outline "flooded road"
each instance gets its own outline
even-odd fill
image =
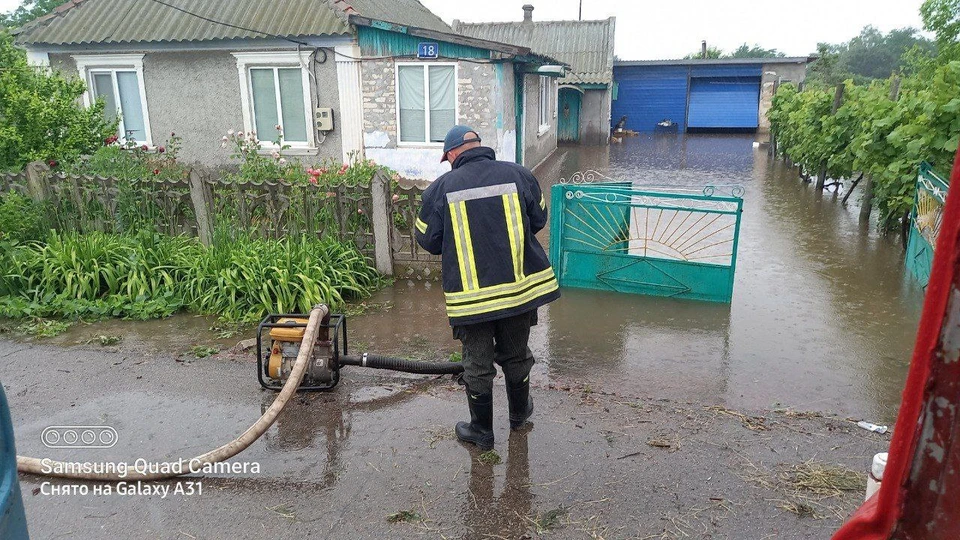
[[[541,310],[540,324],[533,332],[532,347],[540,362],[535,375],[543,380],[573,380],[602,389],[663,398],[716,401],[734,407],[830,411],[893,423],[913,346],[923,293],[903,272],[903,255],[898,238],[879,235],[873,226],[860,226],[855,195],[844,209],[835,194],[816,195],[812,186],[799,180],[796,170],[768,157],[765,149],[753,149],[753,135],[698,135],[632,138],[606,149],[566,147],[536,172],[545,189],[578,171],[595,170],[607,176],[649,186],[739,184],[746,190],[733,302],[726,305],[566,289],[561,300]],[[352,327],[355,338],[377,350],[411,344],[429,351],[453,351],[457,347],[444,320],[440,286],[399,280],[394,288],[381,292],[373,302],[392,302],[392,310],[360,319]],[[545,246],[549,241],[548,230],[540,234]]]
[[[532,429],[510,432],[502,390],[497,390],[495,431],[501,463],[488,463],[454,440],[452,423],[465,415],[462,388],[450,380],[346,368],[336,392],[296,395],[269,431],[230,463],[252,467],[238,472],[194,474],[186,480],[204,483],[202,495],[50,494],[51,487],[70,487],[78,483],[20,474],[31,534],[39,538],[197,538],[306,536],[324,538],[521,538],[555,534],[557,538],[826,538],[859,503],[870,456],[889,447],[889,436],[862,431],[845,416],[893,423],[916,330],[922,293],[904,276],[899,244],[857,224],[857,208],[842,209],[830,193],[819,197],[789,169],[752,147],[752,137],[702,136],[654,140],[632,139],[611,148],[565,148],[536,172],[545,187],[586,168],[648,185],[742,184],[747,189],[733,302],[727,305],[567,289],[560,300],[542,309],[530,343],[538,359],[531,389],[537,406]],[[155,462],[196,455],[231,440],[264,412],[277,395],[257,386],[251,352],[226,352],[238,340],[254,336],[251,329],[222,328],[211,318],[178,315],[157,323],[106,322],[77,326],[53,341],[0,341],[3,376],[21,454],[72,461]],[[367,313],[349,317],[350,352],[366,351],[431,360],[445,359],[459,349],[446,320],[439,283],[399,280],[366,302]],[[108,425],[120,434],[113,448],[48,449],[41,435],[51,425]],[[837,467],[857,480],[839,496],[824,498],[784,481],[807,467]],[[189,352],[192,346],[216,344],[225,353],[200,360]],[[117,346],[98,346],[97,335],[122,336]]]

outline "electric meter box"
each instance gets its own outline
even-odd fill
[[[333,131],[334,127],[333,109],[331,108],[321,107],[316,109],[316,127],[318,131],[325,132]]]

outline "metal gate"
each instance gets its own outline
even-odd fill
[[[636,186],[631,182],[612,181],[593,171],[575,174],[571,183],[563,182],[552,187],[551,248],[552,261],[561,286],[730,303],[734,283],[743,193],[742,186],[708,186],[702,189],[684,188],[652,188]]]
[[[925,162],[921,164],[917,182],[915,202],[911,215],[911,231],[909,236],[906,260],[907,268],[925,289],[929,280],[936,242],[941,228],[944,203],[948,189],[948,184],[934,172],[929,164]]]

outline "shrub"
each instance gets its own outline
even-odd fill
[[[47,221],[44,206],[16,192],[0,193],[0,241],[12,241],[23,242],[41,240],[46,237]]]

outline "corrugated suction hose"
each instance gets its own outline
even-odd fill
[[[355,366],[404,372],[413,374],[456,375],[464,372],[462,363],[446,362],[433,363],[414,361],[371,354],[365,354],[361,356],[341,356],[339,360],[340,365]]]

